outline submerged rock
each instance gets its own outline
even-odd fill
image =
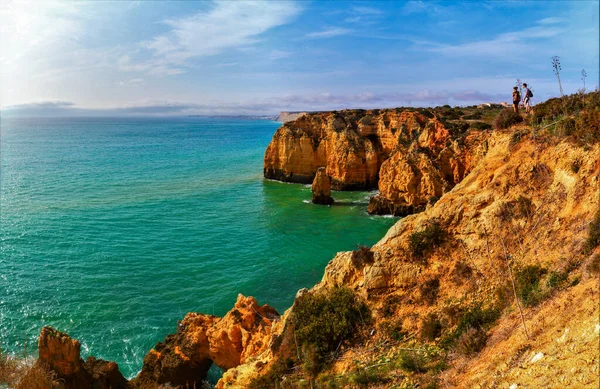
[[[334,201],[331,197],[331,183],[329,178],[326,173],[326,169],[323,167],[318,168],[314,179],[312,185],[312,202],[315,204],[331,205]]]

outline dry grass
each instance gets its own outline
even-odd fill
[[[14,389],[50,389],[55,388],[58,383],[55,373],[32,358],[19,358],[5,355],[0,352],[0,386],[5,385],[9,388]]]

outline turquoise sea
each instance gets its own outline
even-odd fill
[[[131,377],[141,369],[143,356],[154,344],[176,329],[176,322],[191,310],[223,316],[233,305],[238,293],[255,296],[261,304],[268,303],[282,312],[290,306],[298,288],[310,287],[320,280],[325,266],[337,251],[354,250],[358,244],[370,245],[379,240],[396,220],[366,215],[368,192],[333,192],[338,204],[331,207],[312,205],[310,187],[269,181],[262,178],[264,151],[280,122],[197,118],[1,118],[0,275],[0,347],[11,352],[34,352],[40,328],[48,324],[80,340],[83,354],[116,361],[125,375]]]

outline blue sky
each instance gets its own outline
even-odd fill
[[[557,55],[561,58],[563,87],[568,94],[582,87],[581,70],[586,69],[588,90],[599,86],[599,1],[486,1],[450,2],[416,1],[399,2],[351,1],[273,1],[255,2],[233,1],[161,1],[76,2],[7,0],[0,4],[0,102],[3,113],[81,115],[271,114],[283,110],[320,110],[355,108],[476,104],[487,101],[507,101],[517,77],[533,86],[536,102],[559,94],[549,57]]]

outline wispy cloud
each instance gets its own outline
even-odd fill
[[[349,16],[344,19],[344,22],[348,23],[352,23],[364,25],[367,24],[371,24],[380,19],[384,15],[383,11],[377,8],[366,6],[352,6],[347,12]]]
[[[406,3],[402,9],[402,14],[408,15],[418,13],[425,13],[433,15],[445,15],[449,14],[450,10],[450,6],[443,6],[440,2],[430,1],[414,0]]]
[[[428,50],[441,53],[450,56],[471,57],[492,57],[509,59],[514,58],[527,52],[528,48],[528,43],[535,39],[552,38],[562,33],[564,29],[559,27],[539,25],[531,27],[518,31],[500,34],[491,39],[475,41],[453,45],[435,45]]]
[[[159,35],[148,41],[142,42],[141,46],[152,53],[152,59],[143,61],[134,61],[129,57],[122,58],[121,63],[123,69],[132,70],[146,71],[152,74],[173,75],[185,72],[190,60],[218,54],[227,50],[255,44],[259,41],[260,35],[273,28],[287,23],[300,12],[300,8],[295,4],[287,1],[272,2],[268,1],[230,1],[220,0],[214,2],[210,10],[197,13],[191,16],[182,18],[165,20],[163,23],[171,28],[169,32]]]
[[[336,27],[331,27],[333,28],[328,28],[318,32],[313,32],[305,35],[306,38],[314,39],[327,38],[350,34],[352,30],[344,28]]]
[[[539,24],[546,25],[555,24],[563,22],[563,19],[558,17],[550,17],[542,19],[536,22]]]
[[[74,102],[64,101],[38,101],[29,103],[13,105],[5,107],[7,109],[21,110],[26,109],[56,109],[71,108],[75,106]]]

